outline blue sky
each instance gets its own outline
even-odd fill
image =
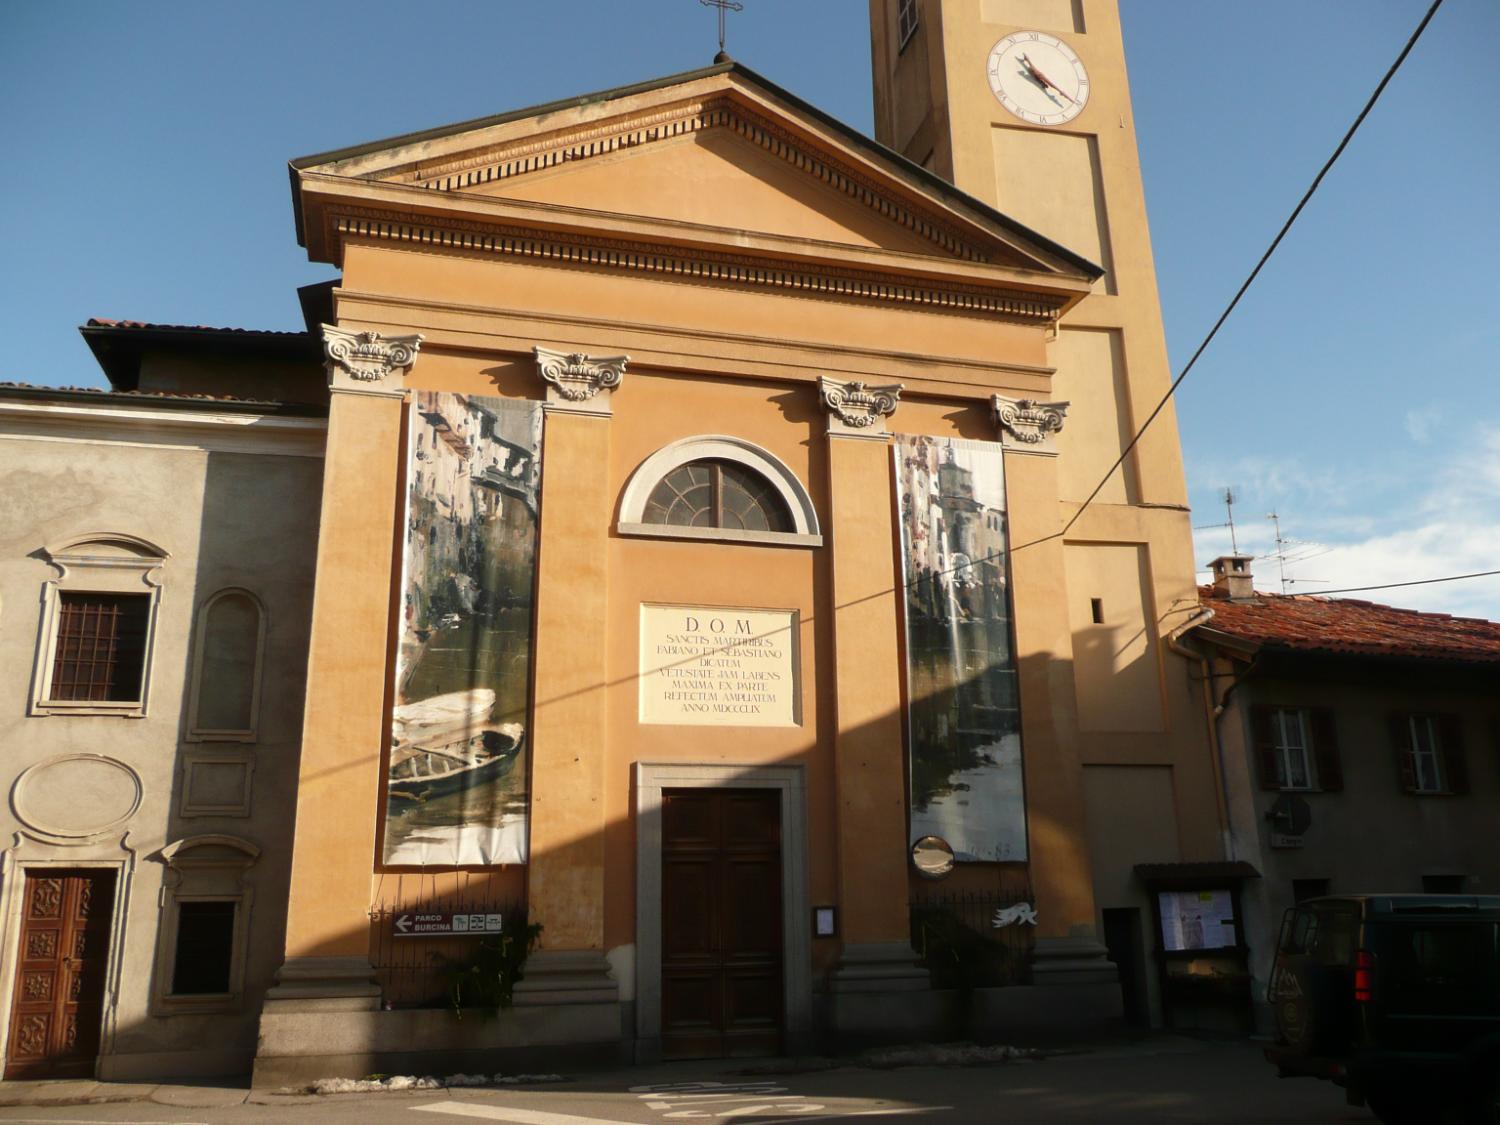
[[[11,159],[0,223],[0,380],[95,385],[102,381],[75,329],[89,316],[266,328],[300,328],[294,288],[331,274],[306,262],[293,233],[285,164],[292,157],[702,66],[717,49],[714,14],[693,0],[450,3],[326,2],[54,3],[14,1],[0,6],[0,143]],[[1500,322],[1490,290],[1500,247],[1500,132],[1499,3],[1450,0],[1265,273],[1184,386],[1177,403],[1202,566],[1229,543],[1219,491],[1234,486],[1240,547],[1258,555],[1274,550],[1267,513],[1276,509],[1295,556],[1293,593],[1500,567]],[[1121,0],[1136,119],[1170,356],[1183,364],[1343,132],[1427,7],[1421,0]],[[730,20],[729,49],[740,60],[858,129],[872,129],[867,12],[862,0],[752,0]],[[1363,595],[1393,604],[1500,619],[1500,577]],[[1259,588],[1280,589],[1275,559],[1255,563]]]

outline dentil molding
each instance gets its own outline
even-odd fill
[[[992,403],[1003,446],[1014,451],[1057,456],[1052,437],[1062,430],[1069,401],[1046,403],[1031,399],[1013,399],[997,394],[992,397]]]
[[[566,353],[536,346],[534,350],[540,376],[547,384],[546,409],[550,411],[607,416],[611,415],[610,394],[621,383],[629,358],[625,355],[591,357],[582,353]]]
[[[862,381],[841,381],[824,376],[819,379],[820,398],[827,412],[828,431],[830,435],[861,437],[884,441],[888,435],[886,420],[897,408],[903,384],[871,386]]]
[[[379,332],[371,330],[354,332],[323,323],[322,328],[326,364],[331,391],[400,396],[404,394],[403,378],[414,363],[423,338],[420,334],[383,338]]]

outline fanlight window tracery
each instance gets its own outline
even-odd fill
[[[794,530],[791,514],[772,483],[749,468],[731,461],[715,459],[701,459],[681,465],[669,472],[654,488],[646,501],[642,523],[661,525],[771,532],[790,532]]]

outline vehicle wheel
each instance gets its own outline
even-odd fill
[[[1496,1070],[1500,1065],[1500,1060],[1490,1060],[1487,1065],[1475,1074],[1465,1120],[1468,1125],[1500,1125],[1500,1074]]]
[[[1419,1094],[1405,1089],[1373,1088],[1366,1091],[1366,1101],[1369,1109],[1384,1125],[1429,1125],[1433,1120],[1434,1106],[1430,1100],[1425,1101]]]

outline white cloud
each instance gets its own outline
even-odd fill
[[[1427,408],[1406,410],[1404,417],[1405,429],[1414,442],[1425,443],[1442,419],[1442,411],[1438,407],[1432,406]]]
[[[1275,592],[1281,588],[1270,523],[1259,518],[1260,505],[1280,505],[1283,534],[1294,541],[1287,544],[1287,576],[1301,580],[1288,586],[1288,592],[1302,593],[1404,582],[1500,569],[1500,427],[1477,425],[1418,477],[1403,479],[1404,488],[1385,490],[1377,474],[1346,474],[1344,485],[1359,485],[1356,504],[1348,487],[1322,491],[1301,487],[1318,476],[1282,462],[1282,472],[1260,476],[1255,493],[1245,487],[1242,509],[1256,514],[1243,522],[1236,520],[1240,550],[1260,557],[1254,565],[1257,589]],[[1348,594],[1347,596],[1416,609],[1500,620],[1500,576]],[[1206,528],[1195,533],[1196,554],[1201,564],[1229,550],[1228,529]],[[1298,487],[1283,493],[1258,489],[1294,480]]]

